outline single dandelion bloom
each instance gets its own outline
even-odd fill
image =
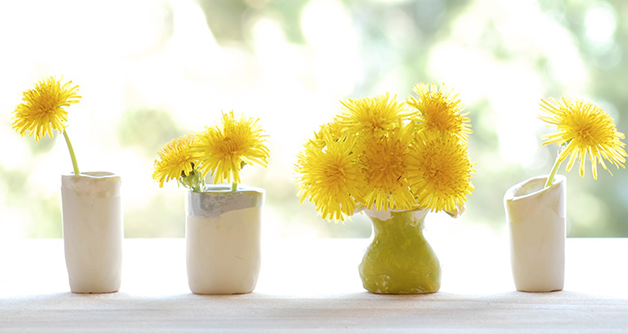
[[[47,135],[51,138],[53,137],[53,130],[63,132],[67,125],[67,111],[63,108],[79,102],[80,97],[77,93],[78,89],[78,85],[72,86],[72,80],[63,84],[58,80],[53,77],[48,77],[36,84],[35,88],[27,91],[23,93],[23,102],[17,106],[14,112],[12,128],[16,130],[20,135],[34,136],[36,141]]]
[[[467,141],[468,135],[472,133],[470,122],[470,118],[466,117],[469,113],[462,113],[463,107],[458,95],[453,93],[453,89],[447,89],[443,83],[440,90],[436,84],[427,85],[422,82],[414,86],[414,91],[418,96],[409,96],[405,103],[411,108],[416,111],[414,121],[418,127],[417,132],[434,132],[443,135],[452,135],[463,141]]]
[[[357,202],[361,196],[361,180],[360,169],[355,163],[355,154],[352,153],[354,141],[350,138],[335,139],[329,131],[322,131],[320,139],[326,142],[323,148],[317,145],[306,144],[303,151],[299,154],[295,168],[301,203],[307,199],[315,205],[317,211],[321,214],[322,218],[331,221],[344,221],[345,217],[353,214],[357,206]]]
[[[563,96],[560,101],[552,98],[548,100],[541,99],[540,107],[546,114],[538,117],[559,131],[541,137],[546,140],[541,145],[555,144],[564,147],[558,156],[547,183],[550,184],[559,165],[568,158],[567,172],[571,170],[576,160],[580,160],[579,173],[581,177],[585,175],[585,160],[588,155],[592,165],[592,172],[594,179],[597,179],[597,162],[612,175],[612,174],[604,160],[615,166],[624,168],[626,153],[624,149],[625,145],[621,140],[625,138],[624,134],[617,131],[612,118],[599,106],[589,101],[580,99],[573,99],[567,96]]]
[[[241,117],[236,119],[232,111],[222,115],[222,123],[213,127],[206,127],[204,131],[197,133],[195,139],[196,143],[192,151],[194,156],[200,163],[198,169],[202,174],[203,179],[209,172],[213,174],[215,183],[226,181],[235,185],[241,182],[240,171],[245,164],[256,164],[266,167],[268,163],[269,150],[265,145],[265,136],[258,123],[259,119]]]
[[[329,141],[337,141],[344,137],[344,133],[343,128],[339,125],[337,121],[333,121],[325,124],[321,126],[319,131],[314,134],[314,138],[309,140],[305,145],[313,145],[321,149],[325,147]]]
[[[53,77],[47,77],[36,84],[36,87],[23,93],[23,103],[19,104],[14,111],[12,128],[16,130],[20,135],[34,136],[36,141],[47,135],[52,139],[54,130],[56,130],[62,133],[66,142],[69,152],[73,167],[74,174],[79,176],[80,172],[75,153],[68,134],[66,130],[67,112],[63,107],[67,107],[73,104],[78,103],[81,96],[77,95],[78,85],[72,86],[72,80],[63,84]]]
[[[390,132],[385,136],[380,137],[372,136],[363,136],[357,150],[359,157],[359,162],[365,181],[365,189],[369,190],[365,193],[363,204],[366,208],[371,209],[375,206],[378,211],[392,209],[400,210],[413,209],[415,202],[406,177],[407,173],[407,163],[409,147],[412,140],[412,129],[407,125]]]
[[[417,199],[419,206],[432,211],[442,211],[455,212],[465,204],[467,195],[471,195],[474,188],[471,182],[471,175],[474,171],[468,156],[466,143],[460,142],[457,138],[449,136],[438,136],[433,134],[429,136],[419,136],[410,151],[407,164],[408,172],[408,182]]]
[[[184,176],[190,176],[194,169],[196,161],[191,151],[194,143],[195,134],[188,134],[172,140],[165,145],[158,153],[159,158],[154,163],[154,171],[152,178],[158,182],[160,187],[163,187],[164,183],[174,179],[178,179]]]
[[[340,103],[345,107],[345,111],[337,117],[337,123],[351,133],[363,135],[370,135],[379,136],[397,127],[398,121],[408,119],[412,113],[407,110],[404,104],[398,101],[396,95],[386,94],[371,98],[349,99]]]

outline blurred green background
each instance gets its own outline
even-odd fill
[[[72,171],[67,149],[61,137],[36,142],[31,138],[21,138],[11,127],[12,112],[21,99],[21,93],[45,76],[56,75],[80,85],[81,102],[69,108],[69,129],[82,171],[111,170],[123,176],[126,237],[182,237],[184,233],[184,190],[173,183],[161,190],[151,178],[153,162],[160,147],[174,137],[200,130],[218,119],[222,109],[258,118],[269,137],[271,160],[268,168],[248,167],[243,171],[246,185],[266,188],[265,235],[285,237],[367,237],[372,227],[363,215],[354,215],[352,221],[337,225],[320,220],[310,203],[299,204],[293,173],[295,158],[305,140],[340,110],[339,100],[392,92],[404,100],[417,82],[445,83],[455,88],[471,117],[474,132],[470,141],[470,156],[477,164],[473,182],[476,188],[468,202],[466,214],[454,221],[437,213],[430,219],[463,231],[503,231],[505,224],[502,197],[507,188],[530,177],[548,173],[556,153],[556,146],[541,147],[540,136],[549,131],[537,117],[539,99],[568,94],[593,100],[613,116],[620,132],[628,132],[626,81],[628,72],[628,2],[571,0],[527,1],[456,1],[426,0],[413,1],[267,0],[117,0],[105,2],[69,0],[49,1],[0,1],[0,142],[0,238],[61,236],[60,174]],[[586,176],[580,179],[576,167],[568,175],[568,235],[575,237],[627,237],[628,171],[601,172],[595,182],[588,167]]]

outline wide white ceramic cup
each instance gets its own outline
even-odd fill
[[[88,172],[77,175],[62,175],[61,192],[65,256],[71,291],[77,293],[105,293],[118,291],[121,283],[122,247],[123,233],[123,215],[121,199],[121,177],[109,172]]]
[[[239,188],[236,192],[227,187],[213,186],[208,191],[200,193],[191,191],[187,192],[186,209],[187,213],[186,226],[186,250],[188,281],[191,292],[198,294],[238,294],[251,292],[256,286],[260,270],[261,216],[265,190],[257,188]]]
[[[504,202],[510,238],[510,250],[512,271],[516,289],[520,291],[535,292],[545,292],[562,290],[564,285],[566,222],[566,178],[562,175],[556,175],[551,186],[544,188],[547,176],[538,177],[527,180],[508,189],[504,197]]]

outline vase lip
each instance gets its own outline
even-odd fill
[[[504,200],[509,201],[514,201],[536,196],[542,193],[550,191],[557,188],[564,188],[566,184],[566,177],[560,174],[556,174],[551,185],[549,187],[545,187],[545,183],[549,175],[543,175],[530,178],[514,185],[507,190],[504,196]]]
[[[212,217],[221,215],[226,212],[257,207],[259,208],[263,206],[265,194],[263,189],[251,187],[242,187],[233,192],[229,186],[208,187],[215,190],[213,191],[197,192],[190,190],[187,193],[186,204],[186,211],[189,216],[195,216]]]
[[[77,175],[72,172],[67,174],[62,174],[61,176],[65,178],[69,177],[70,178],[76,177],[97,178],[104,178],[117,177],[121,177],[115,173],[106,171],[90,171],[88,172],[81,172],[81,173]]]
[[[400,210],[396,209],[380,210],[376,210],[364,208],[362,211],[370,217],[376,218],[380,220],[387,220],[392,217],[392,213],[407,212],[414,212],[421,215],[425,217],[429,211],[428,209],[412,209]]]
[[[106,198],[112,198],[121,196],[122,178],[121,176],[111,172],[98,171],[94,172],[83,172],[77,175],[73,174],[61,174],[61,185],[62,197],[64,192],[68,191],[76,193],[77,196],[83,197]]]
[[[202,194],[221,193],[225,194],[232,193],[236,194],[241,193],[252,192],[265,193],[265,189],[256,187],[248,186],[238,186],[234,192],[230,186],[224,185],[206,185],[203,191],[194,191],[190,189],[187,191],[192,194],[197,194],[201,195]]]

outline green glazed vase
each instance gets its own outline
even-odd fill
[[[441,268],[437,256],[423,235],[423,225],[427,210],[421,210],[391,211],[387,212],[370,210],[364,210],[373,223],[373,241],[366,250],[359,269],[364,288],[370,292],[380,294],[422,294],[438,292],[440,286]]]

